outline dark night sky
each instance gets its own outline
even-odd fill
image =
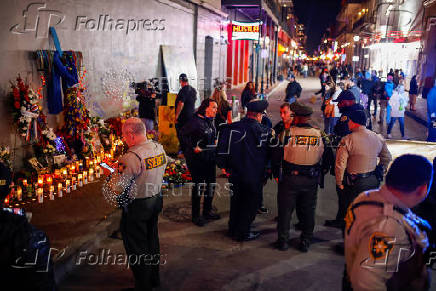
[[[313,53],[320,43],[321,38],[326,29],[332,24],[335,23],[336,16],[340,10],[341,4],[341,0],[294,0],[295,13],[298,18],[299,22],[305,25],[305,32],[307,36],[306,48],[309,54]]]

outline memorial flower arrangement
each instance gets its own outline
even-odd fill
[[[55,141],[57,137],[52,128],[49,128],[47,124],[46,117],[42,112],[42,108],[39,103],[40,95],[38,92],[36,93],[18,76],[15,83],[10,84],[12,88],[11,99],[13,101],[12,114],[17,125],[19,134],[28,142],[34,145],[38,150],[37,152],[41,155],[49,156],[56,153],[56,146]]]
[[[8,146],[0,146],[0,162],[7,166],[11,169],[12,167],[10,157],[10,150]]]
[[[159,135],[157,131],[155,130],[148,130],[147,133],[147,139],[151,140],[158,141]]]
[[[180,160],[175,160],[175,161],[168,163],[164,174],[164,182],[168,184],[173,184],[178,185],[193,181],[190,173],[185,163]]]
[[[38,133],[41,131],[38,127],[38,122],[44,121],[41,119],[45,119],[45,116],[41,116],[39,103],[38,96],[29,86],[30,85],[24,83],[20,76],[18,76],[15,83],[11,83],[12,92],[11,93],[11,100],[13,104],[12,108],[13,110],[12,114],[17,125],[19,134],[27,140],[25,141],[30,141],[32,139],[38,139]]]

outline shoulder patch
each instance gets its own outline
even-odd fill
[[[341,122],[344,122],[348,120],[348,117],[346,115],[342,115],[340,119]]]
[[[385,260],[389,254],[389,252],[393,249],[395,238],[389,236],[383,233],[379,232],[374,232],[371,236],[369,242],[369,251],[370,257],[374,260],[379,260],[377,259]]]
[[[153,169],[162,166],[166,163],[166,157],[164,153],[163,153],[156,156],[147,158],[144,159],[145,165],[147,170]]]
[[[355,220],[355,215],[353,211],[352,205],[350,205],[347,210],[347,212],[344,219],[345,221],[345,229],[348,235],[350,232],[352,227]]]

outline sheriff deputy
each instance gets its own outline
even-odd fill
[[[301,213],[302,231],[300,239],[299,249],[304,252],[307,252],[312,238],[315,222],[315,212],[319,177],[321,173],[321,167],[320,163],[324,150],[324,144],[322,139],[320,130],[311,126],[308,122],[313,111],[312,108],[295,101],[290,106],[290,110],[295,114],[294,124],[290,129],[291,136],[284,148],[283,163],[282,161],[283,173],[278,188],[278,221],[277,225],[278,235],[276,246],[279,250],[286,251],[289,247],[288,242],[289,238],[290,224],[292,214],[295,207],[300,207],[299,213]]]
[[[362,193],[357,197],[349,208],[346,216],[345,247],[346,270],[343,282],[343,290],[363,291],[410,290],[418,291],[429,290],[429,275],[426,264],[428,260],[424,259],[424,253],[428,246],[427,234],[430,229],[428,223],[414,214],[410,209],[424,200],[430,187],[432,178],[432,165],[426,158],[416,155],[403,155],[396,159],[392,164],[386,176],[386,184],[379,189]]]
[[[364,110],[358,110],[349,112],[341,117],[343,122],[348,121],[348,126],[352,133],[344,137],[341,141],[337,152],[335,166],[335,175],[337,187],[342,190],[344,209],[346,209],[357,196],[359,194],[365,191],[378,188],[382,179],[383,173],[391,161],[392,157],[382,136],[366,128],[366,114]],[[380,160],[380,165],[376,170],[378,157]]]
[[[163,177],[167,162],[167,157],[162,145],[147,139],[145,124],[138,118],[133,117],[126,120],[123,126],[122,131],[123,139],[129,147],[128,152],[120,158],[121,175],[127,177],[128,180],[135,181],[137,188],[136,198],[131,203],[124,205],[123,210],[120,227],[127,256],[135,256],[139,260],[134,264],[130,264],[135,280],[135,290],[149,290],[160,285],[159,272],[159,266],[160,252],[158,232],[158,216],[162,209],[163,203],[161,192],[161,188]],[[130,191],[127,186],[125,191]]]

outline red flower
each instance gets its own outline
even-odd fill
[[[14,102],[14,106],[16,109],[20,109],[20,102],[16,101]]]

